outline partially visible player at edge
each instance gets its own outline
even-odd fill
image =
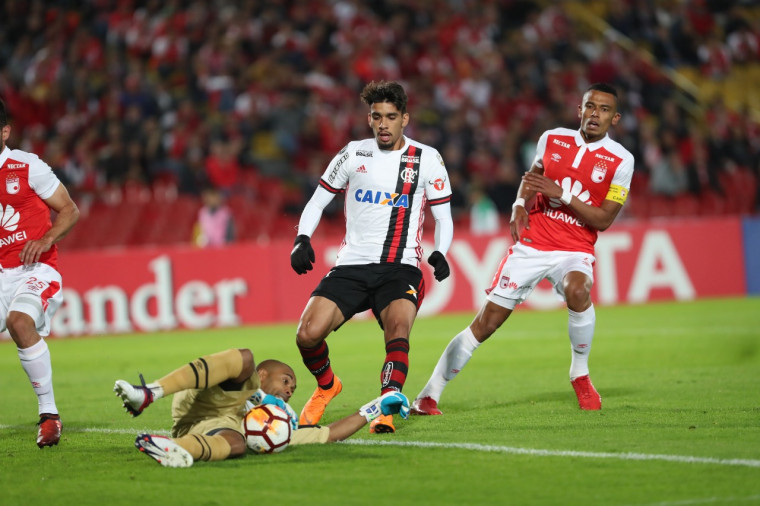
[[[129,414],[136,416],[156,400],[174,393],[171,410],[173,421],[171,437],[147,434],[138,435],[134,444],[137,449],[166,467],[191,467],[195,461],[217,461],[244,456],[247,448],[242,427],[243,417],[253,405],[272,404],[281,407],[289,414],[292,430],[290,445],[336,442],[347,438],[377,416],[398,413],[405,418],[409,415],[409,402],[401,392],[389,392],[367,403],[356,412],[327,426],[298,426],[295,413],[287,403],[297,387],[296,376],[291,367],[277,360],[264,360],[257,365],[250,349],[230,349],[200,357],[153,382],[146,384],[140,375],[142,385],[134,385],[124,380],[116,380],[114,390]]]
[[[57,268],[57,242],[69,232],[79,218],[79,211],[65,187],[48,166],[37,155],[5,146],[11,132],[5,103],[0,99],[0,176],[6,184],[0,184],[0,199],[2,222],[0,233],[0,332],[7,329],[16,345],[21,363],[38,398],[39,415],[37,444],[40,448],[59,444],[62,427],[53,392],[51,359],[47,344],[42,337],[49,335],[51,318],[62,302],[62,280]],[[51,224],[51,209],[57,214]]]
[[[451,273],[445,257],[453,237],[453,225],[450,208],[451,187],[443,160],[436,149],[406,137],[403,132],[409,121],[406,91],[396,82],[379,81],[367,84],[359,96],[370,107],[367,118],[374,137],[349,143],[332,159],[300,218],[296,240],[291,255],[291,264],[296,273],[303,274],[312,269],[315,258],[310,239],[320,220],[324,208],[337,194],[345,191],[346,234],[333,267],[313,291],[300,319],[296,341],[305,365],[316,378],[318,386],[301,412],[300,424],[315,424],[320,420],[328,403],[342,390],[342,384],[331,368],[326,337],[357,313],[371,308],[384,333],[386,355],[381,374],[381,393],[402,390],[407,377],[410,332],[425,294],[423,275],[419,267],[422,255],[421,237],[425,206],[430,204],[435,223],[435,251],[427,257],[436,278],[440,282]],[[370,426],[370,433],[395,432],[392,416],[380,416]]]
[[[513,209],[510,225],[511,235],[515,243],[497,268],[485,302],[471,324],[452,339],[440,358],[428,382],[414,401],[412,412],[425,415],[440,415],[438,403],[445,387],[465,366],[475,350],[505,322],[517,304],[522,303],[542,279],[549,279],[558,295],[566,301],[569,317],[568,328],[571,347],[570,379],[582,410],[601,410],[601,398],[590,380],[588,362],[595,325],[595,314],[590,295],[593,282],[594,247],[598,231],[604,231],[613,223],[627,198],[633,172],[634,158],[626,149],[607,135],[608,129],[620,121],[616,90],[608,84],[598,83],[588,87],[579,106],[580,130],[557,128],[544,132],[538,142],[536,155],[530,171],[524,175]],[[525,204],[535,197],[535,202],[528,213]]]

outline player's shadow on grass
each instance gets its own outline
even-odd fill
[[[469,412],[475,409],[500,409],[521,408],[532,405],[538,406],[557,405],[566,405],[577,408],[577,399],[569,384],[568,389],[564,391],[550,391],[513,398],[509,398],[507,393],[497,396],[486,405],[481,406],[454,400],[447,402],[445,398],[439,405],[444,414],[452,414]],[[625,399],[641,393],[631,388],[607,388],[600,392],[603,404],[613,402],[619,405],[626,405]],[[415,415],[410,415],[415,418],[425,418]]]
[[[569,384],[567,391],[553,391],[516,398],[510,399],[495,399],[492,406],[509,407],[535,404],[560,403],[569,402],[573,405],[577,405],[577,399]],[[602,398],[602,403],[608,402],[614,400],[617,404],[630,395],[641,393],[629,388],[606,388],[599,391]]]

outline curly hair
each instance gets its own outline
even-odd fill
[[[364,87],[360,95],[362,101],[369,106],[375,103],[386,102],[392,103],[402,114],[406,113],[408,98],[404,88],[398,83],[394,81],[380,81],[378,82],[372,81]]]

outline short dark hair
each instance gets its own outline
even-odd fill
[[[386,102],[392,103],[402,114],[406,113],[408,98],[404,88],[398,83],[394,81],[380,81],[378,82],[372,81],[364,87],[360,95],[362,101],[369,106],[375,103]]]
[[[0,101],[0,127],[5,127],[8,123],[8,116],[6,107],[4,102],[1,98]]]
[[[601,82],[597,82],[589,86],[586,92],[593,91],[599,91],[605,93],[610,94],[614,96],[617,103],[618,95],[616,90],[611,84]]]

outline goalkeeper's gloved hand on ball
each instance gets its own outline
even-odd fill
[[[291,252],[291,265],[294,271],[299,275],[304,274],[313,269],[313,264],[315,261],[315,254],[310,242],[310,237],[302,234],[296,237],[294,247]]]
[[[446,259],[443,254],[438,251],[434,251],[428,258],[428,263],[434,267],[434,276],[437,281],[441,281],[447,278],[450,274],[450,268]]]
[[[298,416],[289,404],[278,397],[266,393],[260,389],[257,392],[250,396],[246,402],[246,410],[249,410],[254,407],[260,405],[274,405],[284,410],[288,415],[291,427],[294,431],[298,428]]]
[[[381,415],[386,415],[399,414],[402,418],[407,419],[409,415],[409,402],[407,398],[403,393],[395,391],[390,391],[359,408],[359,413],[369,422]]]

